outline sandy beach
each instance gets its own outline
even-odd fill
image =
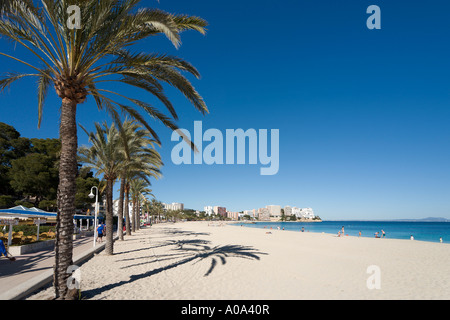
[[[124,241],[116,241],[114,248],[115,254],[110,256],[100,253],[81,266],[81,289],[83,299],[129,300],[160,299],[244,300],[341,299],[450,299],[450,244],[403,240],[348,237],[339,238],[330,234],[249,228],[224,224],[203,222],[182,222],[155,225],[138,231]],[[48,299],[53,292],[51,287],[32,296],[27,299]]]

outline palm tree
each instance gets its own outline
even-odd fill
[[[150,202],[146,197],[143,202],[143,206],[145,206],[146,210],[147,219],[147,223],[150,223],[151,221],[151,214],[150,207],[151,203]],[[151,196],[154,198],[154,195]]]
[[[152,215],[156,216],[154,218],[154,219],[157,223],[161,223],[161,214],[163,214],[164,210],[162,202],[154,198],[154,199],[151,200],[151,207]]]
[[[163,206],[161,202],[155,199],[152,199],[151,203],[152,213],[158,217],[157,220],[159,222],[161,222],[161,214],[165,212],[164,211]]]
[[[93,145],[90,147],[79,147],[79,158],[80,162],[85,163],[87,167],[96,171],[96,175],[103,175],[103,178],[106,182],[106,239],[105,252],[109,255],[113,255],[113,185],[124,165],[125,161],[124,154],[119,150],[120,142],[120,136],[118,130],[114,124],[108,127],[106,123],[102,125],[95,123],[96,133],[89,133],[82,127],[89,136],[89,140]]]
[[[125,201],[125,211],[128,207],[129,181],[134,178],[139,177],[145,180],[150,184],[149,177],[159,178],[161,175],[159,168],[163,165],[160,154],[154,148],[155,145],[159,145],[155,140],[151,138],[150,133],[136,122],[127,120],[123,124],[123,133],[121,136],[121,151],[124,153],[126,161],[123,169],[120,175],[121,182],[120,186],[119,207],[118,213],[119,221],[119,239],[123,241],[123,227],[122,227],[124,203]],[[127,234],[131,234],[129,220],[129,216],[125,213]]]
[[[28,0],[0,0],[0,35],[22,46],[32,53],[33,61],[25,61],[11,53],[0,52],[0,54],[33,69],[33,73],[10,73],[0,80],[0,92],[17,80],[30,76],[37,78],[38,98],[38,127],[41,123],[44,101],[50,87],[54,87],[57,94],[61,99],[59,132],[61,143],[58,196],[57,236],[55,248],[55,262],[54,285],[56,298],[61,299],[71,298],[67,286],[67,268],[72,264],[73,234],[72,218],[75,212],[75,200],[77,164],[77,135],[76,114],[78,104],[85,102],[88,95],[92,95],[99,109],[106,110],[120,128],[119,110],[141,122],[159,142],[158,137],[144,118],[148,113],[171,129],[178,129],[172,120],[178,118],[175,109],[165,94],[162,82],[179,90],[203,115],[208,110],[202,98],[182,72],[187,72],[198,78],[200,74],[191,64],[177,57],[161,54],[132,53],[130,47],[142,40],[163,33],[177,48],[180,44],[180,33],[186,30],[194,30],[205,34],[206,21],[198,17],[169,14],[157,9],[137,8],[139,0],[111,0],[107,1],[89,0],[42,0],[38,1]],[[142,89],[158,99],[169,111],[169,116],[147,103],[106,88],[98,87],[112,81]],[[79,8],[81,26],[78,30],[67,23],[69,17],[68,8],[73,5]]]
[[[130,181],[130,187],[131,195],[133,206],[133,232],[140,229],[140,208],[141,200],[145,200],[145,195],[151,194],[151,189],[147,188],[149,187],[148,181],[144,179],[140,178],[135,178]]]
[[[127,235],[131,235],[131,231],[135,232],[136,224],[134,224],[132,229],[130,225],[129,208],[129,199],[130,191],[132,194],[131,186],[131,182],[137,179],[144,180],[149,186],[150,184],[149,177],[151,176],[157,178],[161,175],[158,167],[149,165],[154,160],[146,160],[150,162],[146,162],[145,157],[136,157],[135,160],[126,162],[125,167],[122,172],[123,176],[121,180],[121,185],[124,184],[124,192],[120,194],[120,197],[124,199],[124,213],[126,221],[126,229]],[[120,207],[120,200],[119,205]]]

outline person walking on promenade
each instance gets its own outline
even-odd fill
[[[104,234],[104,225],[103,223],[101,224],[97,227],[98,237],[98,242],[102,243],[102,239]]]
[[[7,251],[5,246],[2,240],[0,238],[0,258],[3,255],[11,261],[15,261],[16,259]]]

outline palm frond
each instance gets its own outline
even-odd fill
[[[38,87],[38,128],[40,128],[42,118],[44,101],[47,95],[48,89],[52,82],[52,77],[50,76],[50,72],[48,69],[47,71],[43,71],[38,75],[38,79],[37,83]]]
[[[160,9],[138,8],[139,0],[113,0],[109,1],[87,0],[40,0],[40,5],[35,0],[2,0],[0,4],[0,35],[28,49],[35,56],[34,62],[25,61],[11,54],[0,52],[1,55],[12,59],[36,70],[38,98],[38,126],[40,126],[43,112],[44,100],[52,82],[60,98],[68,98],[80,103],[84,102],[87,95],[92,95],[98,108],[107,112],[114,121],[117,129],[121,132],[122,115],[127,115],[142,123],[159,144],[159,137],[147,121],[148,115],[172,130],[178,129],[174,121],[179,119],[174,106],[165,92],[163,85],[168,84],[182,93],[194,107],[203,114],[208,112],[206,104],[191,82],[186,78],[185,73],[200,79],[200,73],[192,64],[176,56],[156,53],[131,53],[130,46],[143,39],[158,35],[165,35],[175,47],[179,47],[181,40],[180,32],[192,29],[205,35],[207,22],[199,17],[166,13]],[[157,108],[146,102],[102,90],[101,83],[110,81],[125,84],[147,92],[169,111],[167,116]],[[67,25],[69,14],[66,9],[71,5],[76,5],[80,7],[83,28],[71,30]],[[25,75],[10,74],[7,78],[0,80],[0,92]],[[116,97],[126,98],[132,105],[122,104]]]
[[[22,78],[29,76],[40,76],[37,74],[23,74],[11,73],[7,73],[5,77],[4,78],[0,80],[0,94],[14,82]]]
[[[172,15],[172,19],[176,24],[178,28],[179,32],[181,32],[187,30],[195,30],[199,32],[204,35],[205,33],[206,35],[206,28],[208,25],[207,21],[199,17],[194,16],[182,15]]]

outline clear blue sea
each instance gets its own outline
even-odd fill
[[[399,239],[409,239],[412,234],[415,240],[434,242],[438,242],[441,236],[444,243],[450,243],[450,222],[415,222],[393,221],[323,221],[321,222],[313,222],[309,223],[299,222],[257,222],[253,224],[243,224],[238,222],[234,225],[240,226],[241,224],[246,227],[261,228],[271,228],[276,229],[278,227],[293,231],[301,231],[303,226],[305,232],[311,232],[335,234],[337,235],[339,230],[344,226],[345,235],[353,236],[358,236],[359,231],[361,231],[361,236],[366,237],[374,237],[374,233],[378,231],[381,237],[381,230],[385,230],[386,238]]]

